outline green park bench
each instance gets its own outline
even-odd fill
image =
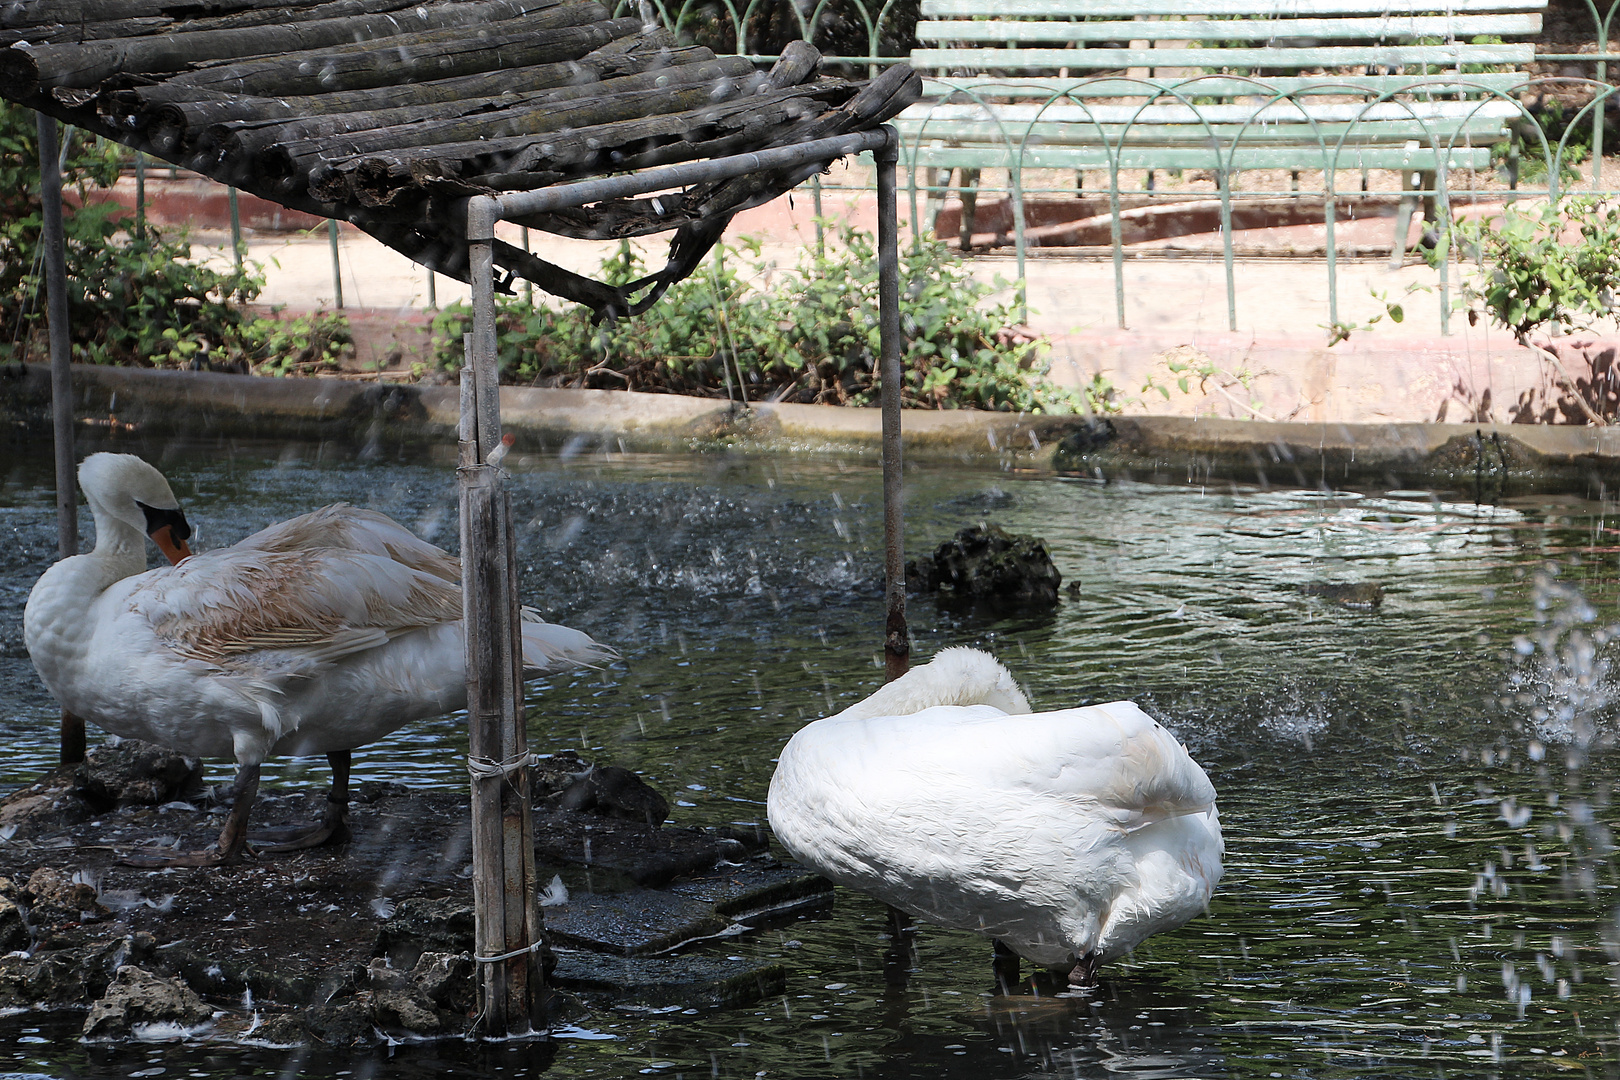
[[[1210,170],[1225,202],[1234,172],[1268,169],[1326,172],[1330,194],[1334,170],[1398,169],[1406,195],[1397,216],[1396,261],[1420,190],[1433,193],[1448,171],[1489,167],[1492,144],[1506,139],[1506,125],[1524,115],[1514,92],[1524,82],[1545,0],[1330,0],[923,0],[911,65],[925,75],[925,97],[898,117],[905,163],[915,179],[920,169],[933,208],[947,191],[939,176],[958,169],[965,246],[981,169],[1107,170],[1117,196],[1120,170],[1169,170]]]

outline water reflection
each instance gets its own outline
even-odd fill
[[[1220,788],[1229,870],[1208,918],[1152,940],[1108,973],[1095,998],[998,993],[982,939],[921,927],[904,990],[885,979],[886,917],[874,903],[842,891],[830,914],[727,943],[734,955],[784,960],[791,971],[787,995],[749,1008],[703,1013],[606,1010],[535,1060],[503,1048],[401,1047],[354,1062],[261,1049],[174,1046],[113,1053],[76,1044],[77,1023],[29,1014],[0,1019],[0,1072],[126,1076],[136,1059],[174,1075],[351,1075],[852,1076],[1499,1076],[1620,1073],[1612,814],[1616,599],[1620,589],[1614,506],[1558,499],[1480,508],[1447,492],[1329,493],[1104,486],[923,466],[908,473],[908,545],[915,553],[982,519],[1042,536],[1077,593],[1049,617],[1018,619],[912,603],[918,654],[961,643],[992,648],[1027,684],[1037,708],[1124,697],[1135,698],[1188,743]],[[689,823],[758,822],[775,753],[800,724],[866,695],[880,683],[879,483],[870,464],[817,458],[645,457],[513,459],[524,598],[624,652],[624,665],[554,678],[530,696],[530,739],[541,752],[570,749],[645,772]],[[378,509],[453,548],[455,485],[447,456],[361,464],[334,447],[235,445],[233,453],[152,447],[208,547],[226,544],[268,523],[339,498]],[[55,555],[48,454],[10,464],[0,502],[0,732],[8,742],[0,782],[14,785],[54,760],[54,713],[22,655],[18,619],[31,582]],[[356,755],[356,777],[461,789],[465,728],[453,717],[411,727]],[[1316,581],[1381,584],[1383,604],[1372,611],[1344,609],[1304,590]],[[320,763],[280,762],[266,783],[321,788]]]

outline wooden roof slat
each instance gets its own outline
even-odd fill
[[[613,20],[598,0],[421,0],[384,13],[399,0],[329,0],[274,5],[254,0],[85,0],[77,39],[0,49],[0,95],[295,209],[345,219],[435,271],[468,280],[464,197],[720,155],[729,155],[873,128],[919,98],[922,80],[906,65],[894,65],[868,84],[818,76],[821,55],[805,42],[793,42],[764,76],[744,59],[678,44],[668,32],[632,19]],[[675,229],[668,265],[642,282],[611,286],[574,275],[503,243],[494,245],[497,267],[604,315],[635,313],[696,266],[736,211],[784,192],[827,163],[814,161],[665,195],[535,218],[534,225],[567,235],[628,236]],[[13,32],[58,0],[42,0],[26,14],[0,0],[0,33],[9,15]]]
[[[193,86],[258,96],[303,96],[346,90],[359,90],[576,59],[622,34],[626,27],[638,28],[636,20],[608,20],[605,8],[594,0],[573,0],[508,22],[514,29],[477,35],[451,30],[432,31],[348,48],[338,47],[206,67],[176,75],[167,81],[175,86]]]
[[[366,44],[386,39],[403,45],[415,36],[446,30],[463,37],[468,27],[512,21],[563,5],[561,0],[475,0],[471,2],[418,7],[406,11],[245,28],[172,33],[125,39],[34,46],[19,45],[0,51],[0,93],[26,95],[42,89],[91,87],[123,71],[137,71],[147,75],[179,72],[205,61],[326,49],[339,54],[347,48],[365,50]],[[537,26],[555,25],[542,18],[536,21]]]

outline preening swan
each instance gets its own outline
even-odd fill
[[[194,756],[233,756],[238,765],[233,804],[216,851],[161,860],[165,865],[206,865],[239,859],[262,762],[272,756],[325,753],[333,766],[333,788],[322,825],[280,846],[287,850],[345,838],[349,752],[410,722],[466,706],[459,562],[383,515],[338,504],[272,526],[229,548],[192,555],[186,544],[191,531],[166,480],[156,469],[133,455],[97,453],[82,462],[78,478],[95,519],[95,551],[62,560],[46,571],[32,589],[24,614],[25,643],[42,681],[64,708],[117,735],[148,740]],[[525,673],[529,678],[613,655],[582,632],[544,622],[525,608],[522,630]],[[143,534],[149,534],[175,565],[147,571]]]
[[[1122,955],[1153,933],[1178,927],[1204,911],[1221,874],[1222,842],[1213,784],[1178,741],[1129,701],[1034,714],[1007,669],[985,652],[952,647],[835,716],[813,722],[796,733],[781,753],[768,795],[768,820],[791,857],[830,878],[929,922],[982,933],[1038,965],[1069,969],[1071,983],[1088,984],[1100,963]]]

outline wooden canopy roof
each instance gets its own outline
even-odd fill
[[[920,79],[902,64],[867,82],[819,76],[820,54],[806,43],[791,44],[768,74],[745,60],[682,44],[643,18],[615,18],[594,0],[8,0],[0,3],[0,96],[291,208],[348,221],[425,266],[467,281],[464,199],[707,157],[720,157],[874,128],[919,97]],[[496,244],[497,267],[608,316],[640,310],[696,266],[737,211],[770,200],[826,166],[818,164],[692,187],[676,197],[625,199],[539,216],[523,224],[567,236],[608,239],[676,229],[669,265],[646,280],[615,288],[580,277],[504,243]]]

